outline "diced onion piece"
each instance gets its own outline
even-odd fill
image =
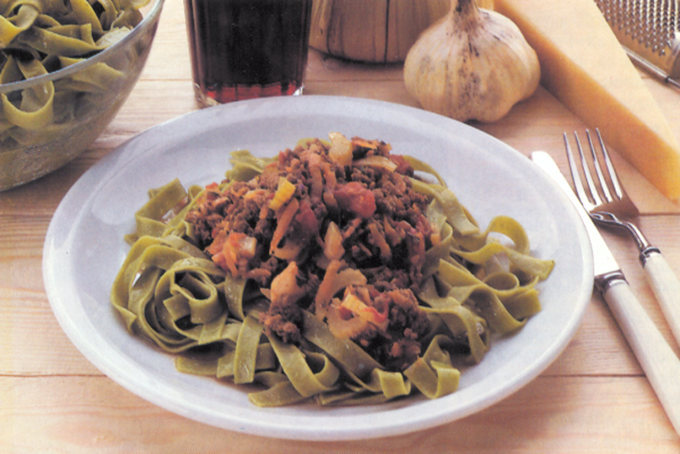
[[[378,156],[374,155],[363,158],[354,162],[354,165],[359,165],[377,167],[383,168],[391,172],[395,172],[398,166],[395,162],[388,158],[383,156]]]
[[[346,294],[340,306],[340,307],[350,311],[353,315],[381,328],[386,330],[388,322],[386,314],[382,314],[377,311],[376,308],[369,306],[363,301],[352,293],[346,292]]]
[[[353,148],[352,143],[348,138],[341,134],[336,132],[333,132],[328,135],[331,140],[331,146],[329,150],[329,156],[332,161],[339,165],[345,166],[349,166],[352,164],[353,152],[352,154]]]
[[[350,285],[366,285],[367,281],[366,277],[358,270],[350,268],[346,268],[341,271],[340,270],[344,265],[342,262],[334,260],[329,264],[324,277],[317,291],[315,298],[315,306],[317,314],[321,314],[336,293]]]
[[[332,334],[338,339],[349,339],[357,337],[369,327],[368,321],[358,317],[353,317],[345,311],[342,307],[333,304],[328,307],[327,318],[327,324]]]
[[[361,312],[368,309],[368,306],[360,299],[351,293],[347,293],[342,301],[341,306],[349,310],[356,315],[360,315]]]
[[[324,241],[324,255],[330,260],[340,260],[345,252],[342,242],[343,242],[342,234],[337,224],[331,221],[328,226]]]
[[[299,270],[296,262],[290,262],[284,270],[274,278],[271,284],[271,289],[270,298],[273,305],[283,306],[295,303],[299,299],[306,294],[306,289],[305,289],[297,284],[297,277]]]

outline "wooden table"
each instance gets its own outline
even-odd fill
[[[603,300],[594,296],[576,336],[562,355],[544,373],[515,394],[492,407],[454,423],[403,436],[354,442],[291,442],[245,435],[204,425],[172,414],[130,393],[98,371],[73,346],[57,324],[45,295],[41,269],[43,240],[52,215],[71,185],[94,163],[124,141],[153,126],[197,109],[193,96],[182,1],[167,1],[154,47],[143,76],[116,119],[87,153],[48,177],[0,194],[0,452],[22,454],[43,453],[229,453],[258,452],[295,454],[345,452],[386,453],[428,453],[432,452],[519,453],[678,453],[680,442]],[[552,154],[566,173],[561,140],[562,131],[583,130],[583,124],[542,87],[536,94],[494,125],[473,125],[527,154],[539,148]],[[401,66],[348,64],[311,51],[306,94],[340,95],[380,99],[416,106],[403,87]],[[680,206],[665,199],[623,161],[614,156],[625,184],[641,211],[640,226],[663,251],[676,273],[680,275]],[[666,323],[642,275],[634,245],[624,236],[606,235],[639,298],[677,353]],[[680,92],[646,77],[647,83],[680,138]]]

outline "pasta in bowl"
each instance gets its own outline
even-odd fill
[[[48,0],[6,2],[0,12],[0,104],[0,190],[4,190],[38,178],[62,166],[83,152],[99,135],[113,119],[135,85],[148,56],[164,0],[99,0],[92,2],[81,0],[56,1]]]
[[[456,392],[460,376],[456,363],[479,363],[490,347],[492,338],[518,331],[540,308],[537,284],[550,276],[555,262],[533,257],[526,232],[516,220],[499,214],[483,229],[431,166],[406,154],[395,154],[388,143],[331,133],[330,140],[307,139],[271,158],[256,158],[246,151],[232,152],[232,166],[223,182],[185,188],[176,180],[149,192],[150,200],[136,212],[136,232],[127,237],[132,246],[113,284],[110,298],[131,332],[145,337],[163,350],[177,355],[175,363],[178,371],[211,376],[238,384],[258,384],[260,388],[249,393],[250,403],[263,407],[287,405],[309,400],[321,405],[377,404],[418,392],[432,399]]]

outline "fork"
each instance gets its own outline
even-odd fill
[[[639,258],[648,281],[662,309],[676,341],[680,344],[680,283],[658,248],[652,245],[637,226],[624,218],[635,217],[639,214],[620,182],[599,130],[596,129],[597,140],[601,152],[599,157],[589,130],[586,130],[586,136],[590,150],[590,165],[587,159],[577,133],[573,132],[581,166],[580,172],[566,133],[563,134],[566,151],[575,191],[579,200],[591,217],[598,225],[626,230],[634,240],[639,250]],[[581,171],[587,184],[583,184],[580,175]],[[591,170],[594,169],[595,179]]]

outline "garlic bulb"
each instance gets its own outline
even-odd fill
[[[404,66],[404,79],[407,90],[426,109],[461,121],[474,120],[493,122],[507,114],[514,104],[531,96],[538,86],[540,78],[540,66],[535,51],[530,47],[517,27],[512,21],[496,12],[478,8],[474,0],[453,0],[447,15],[424,31],[408,53]]]
[[[403,62],[410,48],[423,30],[445,15],[449,9],[450,0],[313,0],[309,43],[311,47],[334,56],[358,61],[387,63],[396,62]]]

